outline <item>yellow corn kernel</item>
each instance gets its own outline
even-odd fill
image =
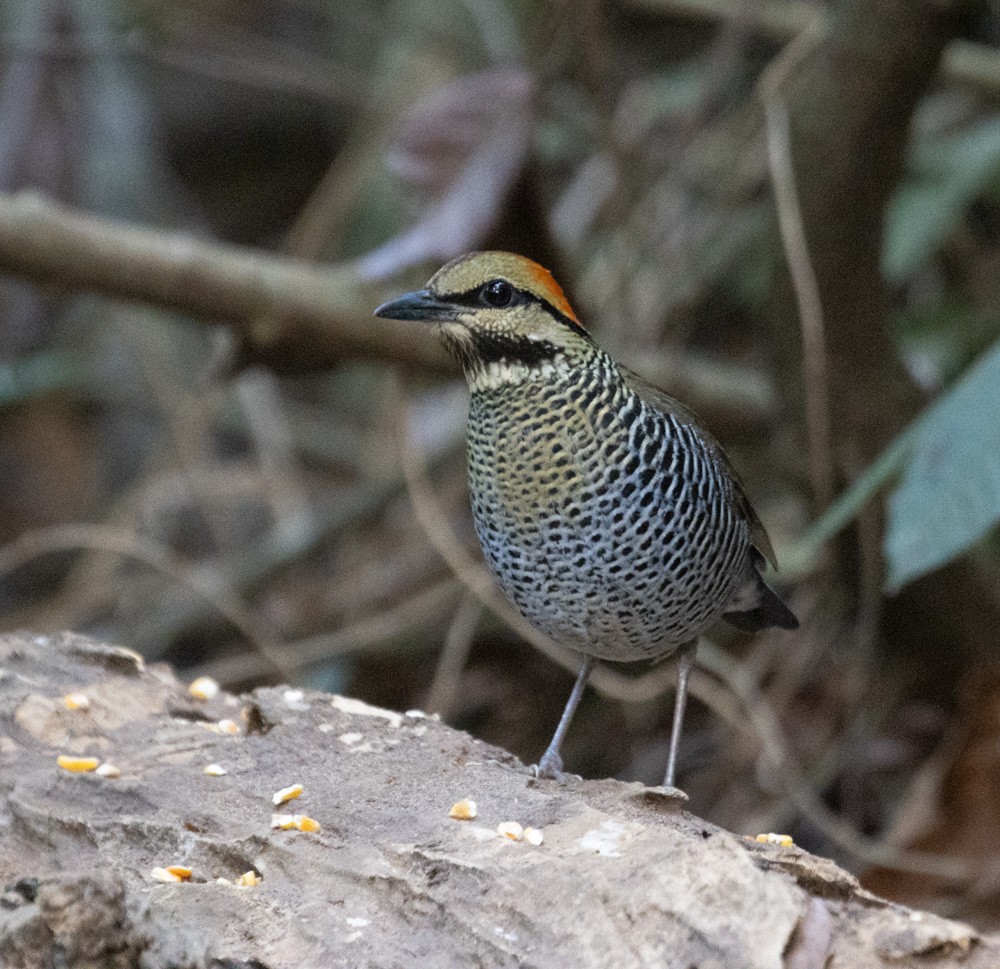
[[[285,830],[296,829],[305,832],[317,832],[321,830],[321,825],[314,819],[308,816],[300,814],[272,814],[271,821],[271,827],[275,829]]]
[[[531,845],[537,847],[543,843],[544,839],[543,830],[530,827],[524,828],[523,836],[524,840]]]
[[[179,865],[166,866],[166,871],[175,876],[180,880],[183,881],[189,880],[192,874],[192,870],[190,867]]]
[[[453,804],[449,812],[449,817],[458,820],[470,820],[476,818],[478,814],[478,807],[475,801],[467,798],[459,801]]]
[[[154,867],[150,873],[150,877],[155,880],[162,883],[177,883],[182,880],[180,876],[162,867]]]
[[[754,840],[759,843],[784,847],[793,847],[793,841],[792,836],[772,833],[758,834]]]
[[[94,771],[99,767],[100,763],[99,758],[89,757],[81,757],[65,755],[59,755],[57,758],[57,765],[61,768],[69,772],[90,772]]]
[[[220,687],[217,681],[208,676],[202,676],[197,678],[189,685],[188,690],[189,694],[193,697],[204,700],[210,700],[217,696],[220,691]]]
[[[499,835],[514,841],[520,841],[524,833],[523,827],[517,821],[507,821],[498,825],[497,831]]]
[[[217,777],[226,775],[228,772],[225,768],[218,764],[213,763],[205,766],[203,769],[203,773],[209,776]]]
[[[261,883],[263,879],[256,871],[251,870],[241,875],[235,880],[235,884],[240,887],[255,887]]]
[[[294,784],[277,791],[272,796],[272,803],[276,806],[298,798],[302,793],[304,788],[302,784]]]
[[[76,692],[67,694],[63,697],[63,701],[66,708],[71,711],[78,710],[85,710],[89,709],[90,703],[89,699],[84,693]]]

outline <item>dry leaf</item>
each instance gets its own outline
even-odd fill
[[[388,167],[426,198],[426,208],[419,222],[362,259],[358,267],[362,275],[374,279],[388,278],[422,262],[441,263],[480,246],[498,220],[506,198],[523,167],[528,152],[532,117],[532,83],[529,75],[518,69],[505,69],[461,77],[421,101],[404,116],[387,156]]]

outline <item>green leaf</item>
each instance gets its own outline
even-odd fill
[[[966,207],[1000,169],[1000,120],[992,118],[970,128],[962,134],[925,143],[915,149],[910,175],[897,192],[887,212],[883,270],[889,280],[897,283],[907,278],[933,254]]]
[[[1000,518],[1000,341],[996,342],[918,421],[910,446],[910,458],[900,484],[890,498],[885,548],[888,565],[887,587],[891,591],[960,555],[982,537]]]

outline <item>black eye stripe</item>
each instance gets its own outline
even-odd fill
[[[441,298],[453,304],[474,309],[482,309],[484,305],[482,297],[485,287],[500,282],[507,282],[503,280],[490,280],[471,289],[461,292],[441,294]],[[523,305],[527,305],[532,299],[531,295],[515,287],[508,282],[507,284],[510,288],[511,295],[507,307]]]
[[[541,306],[554,318],[578,335],[592,341],[590,334],[576,322],[561,312],[545,299],[530,292],[512,286],[512,298],[507,307],[524,306],[534,303]],[[480,285],[465,291],[439,294],[439,298],[455,305],[476,309],[483,309],[483,303],[480,297],[484,284]]]

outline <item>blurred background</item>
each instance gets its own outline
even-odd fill
[[[738,0],[270,0],[0,0],[0,621],[6,629],[86,631],[238,690],[283,681],[349,694],[396,709],[423,708],[533,763],[545,748],[571,686],[576,661],[531,636],[485,579],[470,519],[464,470],[465,388],[429,334],[370,317],[380,300],[422,284],[443,261],[473,248],[515,249],[550,266],[600,343],[697,411],[729,450],[778,552],[780,586],[803,625],[745,638],[723,628],[703,647],[678,768],[693,811],[738,833],[781,832],[853,869],[873,891],[995,929],[1000,922],[1000,333],[1000,7],[981,2]],[[675,673],[671,665],[606,669],[595,676],[563,750],[570,771],[658,783],[665,761]]]

